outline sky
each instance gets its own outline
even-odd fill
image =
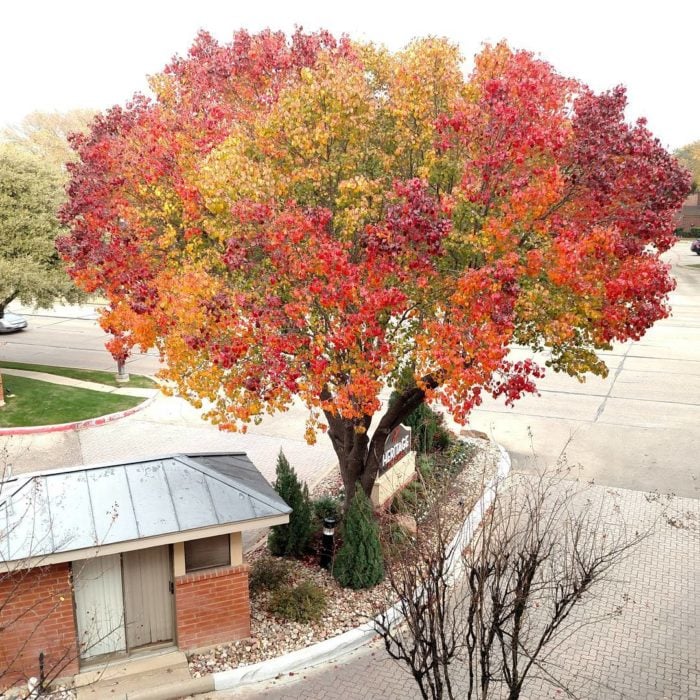
[[[512,47],[530,50],[551,63],[562,74],[581,80],[598,92],[620,84],[627,86],[629,102],[628,119],[646,116],[649,127],[667,148],[674,149],[700,138],[700,3],[696,0],[635,1],[625,0],[589,0],[582,2],[535,0],[432,1],[334,0],[218,0],[118,0],[4,0],[0,20],[0,126],[15,123],[32,111],[63,111],[78,107],[101,109],[126,102],[135,91],[147,91],[147,75],[159,72],[175,54],[185,55],[198,29],[204,29],[226,42],[239,27],[254,31],[269,27],[289,32],[298,24],[309,30],[322,28],[357,39],[375,41],[395,51],[417,36],[442,35],[460,45],[467,71],[483,43],[506,39]]]

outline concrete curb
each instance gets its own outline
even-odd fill
[[[24,435],[33,434],[62,432],[72,430],[79,430],[103,425],[132,415],[144,409],[157,399],[158,393],[135,406],[123,411],[80,421],[61,424],[5,428],[0,428],[0,436]]]
[[[281,675],[296,673],[319,664],[333,661],[371,641],[376,635],[375,621],[370,621],[357,628],[310,646],[276,658],[254,664],[212,674],[215,690],[229,690],[245,685],[273,679]],[[507,451],[499,444],[500,456],[495,476],[486,486],[481,497],[470,513],[451,544],[452,557],[449,566],[450,573],[454,577],[458,576],[461,570],[462,562],[460,554],[470,540],[486,512],[493,502],[498,484],[507,476],[511,468],[511,461]],[[401,619],[400,606],[398,603],[379,616],[392,626]],[[180,684],[180,692],[185,691],[185,684]],[[165,700],[159,696],[158,700]]]

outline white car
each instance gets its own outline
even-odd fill
[[[6,311],[2,317],[0,317],[0,333],[8,333],[25,329],[27,326],[27,322],[25,318],[17,314]]]

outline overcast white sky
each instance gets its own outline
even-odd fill
[[[700,139],[700,3],[696,0],[633,1],[627,0],[585,0],[576,2],[540,0],[480,0],[402,2],[375,0],[286,0],[116,0],[3,0],[0,12],[0,125],[18,121],[28,112],[90,107],[101,109],[127,100],[136,90],[146,90],[146,76],[160,70],[176,52],[184,55],[200,27],[227,41],[237,27],[255,31],[268,27],[290,31],[298,23],[308,30],[321,28],[384,44],[397,50],[413,37],[429,34],[446,36],[459,44],[468,64],[483,43],[507,39],[513,47],[530,49],[553,64],[561,73],[581,79],[598,91],[622,83],[628,87],[629,117],[647,116],[651,129],[669,149]]]

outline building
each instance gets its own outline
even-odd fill
[[[693,229],[700,229],[700,191],[696,191],[688,195],[678,215],[678,219],[677,228],[684,232],[689,233]]]
[[[244,453],[177,455],[131,462],[25,474],[3,482],[0,494],[0,668],[8,669],[1,681],[5,688],[27,677],[39,675],[39,654],[43,651],[45,668],[64,677],[85,667],[147,649],[178,649],[186,651],[249,636],[250,624],[247,566],[243,562],[242,532],[288,522],[290,510]]]

